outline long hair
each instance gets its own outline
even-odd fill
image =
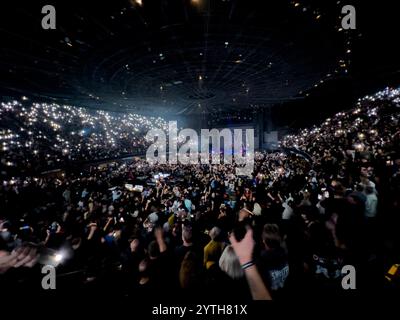
[[[220,269],[226,273],[227,275],[233,279],[237,279],[242,278],[244,274],[239,261],[231,245],[228,245],[223,252],[221,256],[219,261],[219,265]]]

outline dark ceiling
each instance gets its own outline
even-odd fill
[[[386,54],[387,60],[376,66],[374,58],[380,57],[375,29],[367,27],[366,15],[373,15],[374,9],[363,7],[366,16],[360,18],[360,29],[349,32],[338,30],[340,11],[343,4],[339,1],[237,0],[151,0],[73,1],[14,1],[2,8],[0,18],[0,91],[2,95],[16,97],[27,96],[33,100],[54,100],[60,103],[123,111],[168,115],[188,115],[221,113],[251,108],[255,110],[267,106],[305,99],[317,88],[327,82],[335,87],[335,80],[350,76],[363,89],[365,76],[385,79],[385,74],[396,74],[399,65],[397,51]],[[42,30],[41,25],[41,7],[46,4],[53,4],[57,11],[57,30]],[[391,25],[389,32],[396,32]],[[381,80],[376,85],[384,85]]]

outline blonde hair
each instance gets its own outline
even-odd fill
[[[239,261],[236,255],[232,246],[228,245],[223,252],[220,258],[219,262],[219,266],[222,271],[224,271],[227,275],[233,279],[237,279],[242,278],[244,274]]]

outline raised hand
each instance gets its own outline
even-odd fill
[[[233,233],[232,232],[229,239],[236,254],[241,264],[243,264],[247,263],[252,260],[253,251],[255,243],[254,239],[253,238],[253,230],[249,227],[247,227],[247,231],[244,238],[240,241],[237,241]]]
[[[25,245],[14,250],[10,253],[6,251],[0,251],[0,274],[6,272],[9,268],[27,267],[31,268],[35,265],[38,260],[37,250],[34,246]]]

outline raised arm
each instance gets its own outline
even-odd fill
[[[230,241],[235,252],[244,271],[252,296],[253,300],[272,300],[271,296],[262,279],[252,259],[253,252],[255,243],[254,242],[252,229],[248,227],[245,237],[241,241],[237,241],[233,233],[230,236]]]

